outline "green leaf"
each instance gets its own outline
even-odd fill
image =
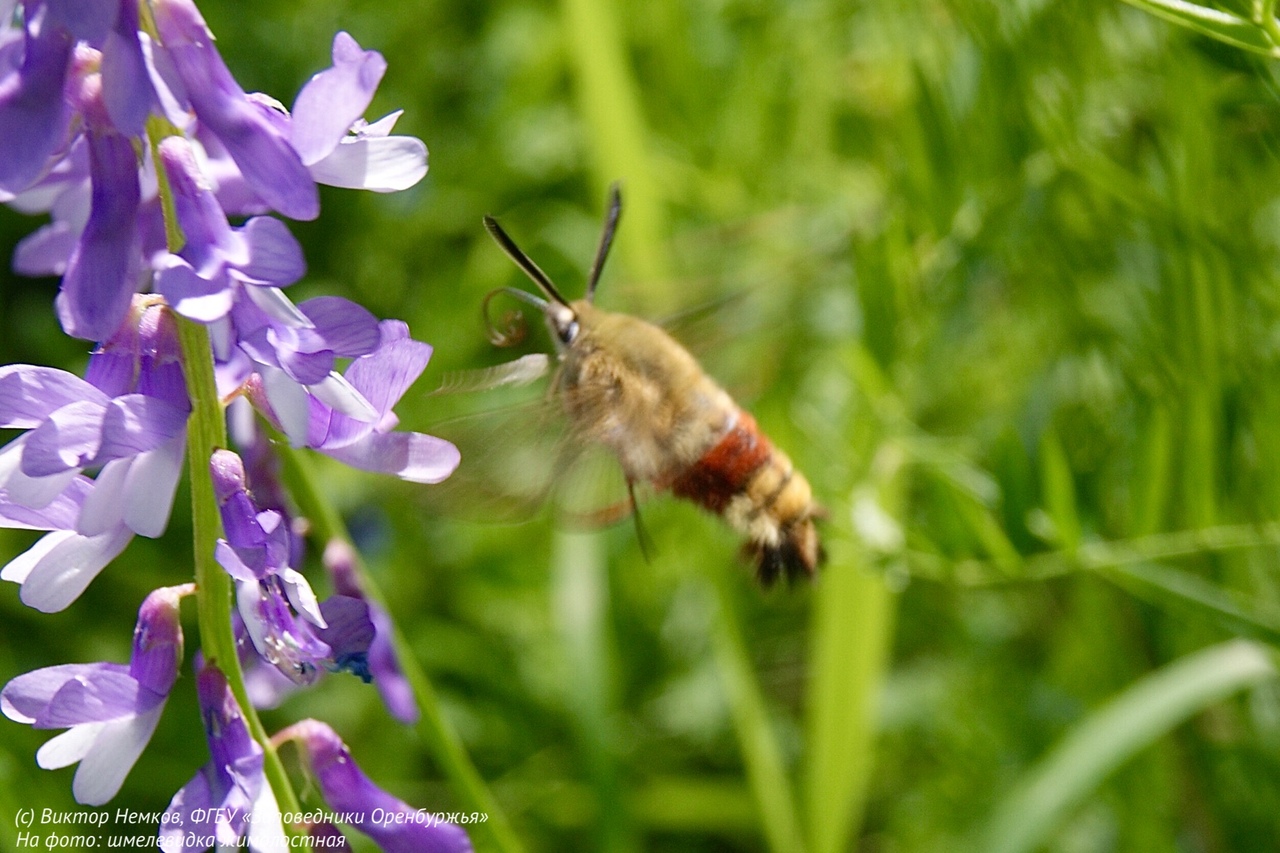
[[[1189,28],[1231,45],[1273,56],[1277,55],[1276,47],[1269,35],[1263,27],[1249,20],[1217,10],[1177,0],[1123,0],[1128,4],[1169,21]]]
[[[1229,591],[1191,573],[1152,563],[1112,566],[1098,572],[1136,596],[1158,606],[1207,619],[1236,634],[1280,647],[1280,614],[1265,612],[1242,604]]]
[[[1207,706],[1235,692],[1276,676],[1276,666],[1264,646],[1242,640],[1235,640],[1196,652],[1140,679],[1076,726],[1032,769],[998,805],[975,848],[993,853],[1020,853],[1032,850],[1046,841],[1074,807],[1084,801],[1109,774],[1134,755]]]

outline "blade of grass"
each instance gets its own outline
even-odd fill
[[[1236,634],[1280,647],[1280,614],[1269,613],[1243,605],[1226,590],[1191,573],[1152,563],[1143,562],[1129,565],[1123,564],[1101,569],[1097,572],[1134,595],[1155,605],[1207,619]]]
[[[872,765],[876,699],[889,654],[896,603],[883,578],[868,572],[864,555],[850,543],[832,543],[833,557],[820,578],[815,594],[806,744],[805,805],[810,845],[814,853],[836,853],[850,848],[850,841],[859,831]]]
[[[997,806],[973,849],[997,853],[1021,853],[1035,849],[1047,840],[1074,807],[1078,806],[1116,768],[1191,716],[1232,693],[1276,676],[1276,665],[1264,646],[1236,639],[1186,656],[1138,680],[1075,727],[1033,768]]]
[[[655,183],[647,147],[648,133],[640,102],[638,87],[629,66],[616,3],[606,0],[563,0],[562,9],[581,111],[586,120],[595,150],[597,180],[601,189],[617,180],[623,181],[627,226],[618,242],[629,249],[635,270],[646,282],[646,291],[655,305],[669,305],[671,293],[656,290],[670,280],[665,254],[665,225],[660,194]]]
[[[754,796],[769,847],[776,853],[805,850],[791,785],[786,770],[782,750],[768,712],[765,701],[750,665],[750,659],[728,588],[729,584],[724,572],[715,572],[714,586],[718,603],[713,636],[713,649],[728,697],[732,715],[750,786]]]
[[[1267,30],[1251,21],[1228,13],[1179,0],[1122,0],[1130,5],[1169,21],[1184,26],[1228,44],[1272,56],[1280,55]]]
[[[614,680],[606,635],[608,603],[607,572],[599,534],[563,533],[556,534],[551,581],[552,610],[561,635],[571,677],[565,687],[565,708],[575,728],[596,807],[594,850],[626,851],[639,849],[623,799],[613,745],[616,741],[610,720],[613,709]]]

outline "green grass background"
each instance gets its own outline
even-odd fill
[[[492,212],[568,294],[578,294],[595,245],[607,183],[621,178],[628,204],[599,303],[659,319],[706,307],[689,326],[691,345],[810,478],[829,516],[822,528],[830,560],[816,584],[761,593],[721,523],[668,498],[643,507],[655,555],[646,563],[629,523],[588,534],[563,532],[545,508],[523,524],[475,524],[464,498],[320,464],[321,486],[344,515],[459,737],[528,851],[1269,851],[1280,837],[1280,697],[1270,653],[1280,635],[1280,97],[1274,63],[1115,2],[757,0],[366,3],[205,0],[201,7],[240,83],[289,103],[308,76],[326,65],[333,31],[344,28],[390,63],[370,117],[403,107],[399,128],[428,142],[431,172],[413,191],[386,196],[325,189],[321,219],[295,225],[311,270],[292,295],[345,294],[436,346],[432,367],[397,410],[408,429],[492,407],[501,395],[427,396],[446,373],[509,359],[486,342],[478,305],[492,287],[523,282],[479,226]],[[0,588],[0,679],[57,662],[126,659],[137,606],[149,589],[191,578],[189,503],[184,493],[163,540],[137,540],[67,612],[43,616],[20,605],[15,586]],[[330,721],[374,780],[418,807],[466,808],[425,739],[390,720],[371,688],[336,676],[264,716],[269,731],[307,715]],[[207,757],[188,670],[151,744],[112,806],[158,811]],[[61,335],[51,309],[56,283],[4,275],[0,296],[0,358],[82,370],[87,346]],[[17,808],[72,810],[70,771],[39,771],[33,753],[48,735],[0,720],[0,840],[11,847]],[[4,251],[39,223],[0,211]],[[26,549],[33,535],[0,530],[0,560]],[[189,655],[197,644],[193,607],[187,618]]]

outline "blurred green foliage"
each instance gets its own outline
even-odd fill
[[[308,75],[326,65],[332,32],[344,28],[390,63],[370,117],[404,107],[399,129],[427,140],[432,171],[418,188],[388,197],[325,189],[320,220],[294,224],[311,270],[293,295],[346,294],[436,346],[432,367],[397,412],[410,429],[493,406],[487,395],[427,396],[445,373],[509,359],[486,342],[478,308],[485,293],[518,277],[479,225],[492,212],[568,294],[577,294],[596,242],[606,183],[620,177],[629,203],[599,302],[658,318],[709,305],[691,344],[810,478],[824,506],[830,565],[814,587],[758,591],[722,524],[667,498],[643,507],[656,555],[647,563],[627,523],[590,535],[560,533],[548,510],[519,525],[476,525],[455,497],[322,465],[322,485],[345,517],[470,753],[530,850],[962,850],[1034,782],[1072,804],[1037,833],[1051,851],[1269,851],[1280,836],[1280,692],[1263,659],[1218,691],[1156,689],[1198,674],[1183,658],[1238,635],[1273,643],[1280,634],[1280,98],[1274,64],[1117,3],[965,0],[641,3],[352,3],[268,0],[251,5],[206,0],[200,6],[240,82],[289,102]],[[190,578],[190,531],[182,497],[165,538],[134,543],[69,611],[47,617],[20,606],[13,586],[0,594],[0,678],[58,662],[126,659],[136,608],[149,588]],[[269,731],[306,715],[330,721],[372,778],[413,804],[443,811],[458,805],[426,746],[389,719],[370,687],[334,676],[264,717]],[[207,757],[188,676],[114,806],[159,810]],[[82,368],[86,346],[62,335],[50,310],[56,283],[5,276],[0,292],[0,359]],[[31,804],[71,810],[70,771],[37,771],[32,754],[48,734],[0,724],[0,814]],[[1099,740],[1074,782],[1056,772],[1121,714],[1136,735]],[[37,223],[3,210],[0,245],[10,247]],[[0,558],[20,552],[34,537],[0,530]]]

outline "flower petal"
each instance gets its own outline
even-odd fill
[[[373,433],[356,442],[335,448],[321,447],[322,452],[351,466],[377,473],[388,473],[410,482],[425,483],[437,483],[447,478],[456,468],[460,460],[459,450],[452,443],[436,437],[416,432],[393,432],[389,433]]]
[[[308,400],[306,391],[281,370],[263,367],[260,371],[268,402],[273,410],[292,446],[301,446],[305,443],[309,419]]]
[[[129,471],[124,490],[124,523],[136,533],[151,538],[159,537],[167,527],[181,473],[185,447],[185,434],[179,433],[160,446],[137,456]]]
[[[242,228],[242,234],[248,250],[248,261],[236,266],[239,279],[253,284],[283,287],[298,281],[306,272],[305,259],[300,245],[283,222],[274,218],[260,216],[248,220]]]
[[[257,796],[252,804],[252,820],[249,825],[248,842],[249,849],[263,853],[287,853],[290,849],[289,840],[284,832],[281,814],[271,786],[265,783],[260,786]]]
[[[279,573],[288,599],[290,603],[298,613],[304,616],[313,624],[321,628],[328,627],[325,619],[321,612],[316,596],[309,583],[303,575],[294,569],[287,567]]]
[[[393,628],[389,614],[375,605],[369,605],[369,616],[375,629],[375,635],[368,649],[368,663],[374,684],[392,716],[406,725],[415,724],[420,716],[420,710],[412,688],[403,672],[390,639]]]
[[[82,759],[74,778],[72,790],[78,803],[95,806],[104,804],[116,795],[129,772],[148,743],[164,710],[162,703],[151,710],[133,717],[104,724],[88,753]]]
[[[385,59],[375,51],[365,51],[347,32],[337,32],[332,45],[332,67],[318,73],[303,87],[294,103],[291,125],[291,140],[303,163],[310,166],[330,153],[368,106],[386,69]]]
[[[27,570],[20,597],[24,604],[46,613],[58,612],[70,605],[105,566],[123,551],[133,536],[132,531],[122,527],[94,537],[87,537],[72,533],[62,534],[60,539]],[[61,535],[53,532],[44,539]]]
[[[303,339],[313,339],[325,348],[342,357],[359,357],[373,352],[381,342],[380,324],[373,314],[358,304],[342,297],[317,297],[303,302],[297,307],[310,319],[314,326],[311,335],[303,335]]]
[[[236,549],[224,540],[219,539],[215,547],[215,559],[231,577],[239,581],[257,583],[257,574],[241,558]]]
[[[383,416],[388,413],[422,372],[430,359],[432,348],[409,337],[407,326],[399,321],[384,321],[379,325],[382,332],[382,344],[368,356],[353,361],[345,373],[345,377]],[[370,432],[369,424],[363,424],[336,416],[330,425],[329,432],[324,441],[324,447],[337,447],[354,441]]]
[[[174,310],[191,320],[202,323],[209,323],[224,317],[230,310],[234,301],[235,292],[228,277],[221,273],[210,279],[203,278],[186,260],[174,255],[167,255],[156,261],[155,286],[156,290]]]
[[[157,99],[151,83],[139,36],[138,5],[128,2],[95,5],[113,6],[119,9],[114,26],[107,34],[102,49],[101,75],[104,103],[113,124],[127,136],[138,137],[142,135],[146,118]]]
[[[116,133],[89,130],[88,135],[93,188],[90,217],[69,262],[56,303],[59,317],[65,332],[73,336],[97,341],[111,337],[125,317],[135,288],[137,221],[140,193],[137,158],[129,139]]]
[[[76,479],[78,471],[73,468],[48,476],[30,477],[21,470],[27,435],[22,435],[0,450],[0,482],[8,502],[33,510],[44,510],[58,498]],[[54,529],[35,524],[35,529]],[[73,524],[63,529],[69,529]],[[7,512],[0,513],[7,516]]]
[[[24,583],[31,572],[49,552],[64,541],[77,535],[71,529],[58,529],[39,539],[26,551],[20,554],[3,567],[0,571],[0,579],[20,584]]]
[[[77,533],[87,536],[99,535],[122,524],[125,506],[121,498],[134,457],[112,460],[104,466],[93,482],[93,488],[85,499],[78,519],[74,528]]]
[[[104,405],[108,402],[107,396],[81,378],[69,372],[53,368],[19,364],[0,366],[0,427],[18,429],[31,429],[37,427],[52,413],[72,402],[88,400]]]
[[[281,290],[275,287],[251,287],[245,291],[254,305],[271,318],[295,327],[310,327],[311,322]]]
[[[74,251],[80,232],[66,222],[55,221],[37,229],[21,239],[16,245],[13,257],[13,271],[21,275],[30,276],[61,276],[65,271],[68,259]]]
[[[105,409],[95,401],[81,401],[66,405],[54,412],[39,426],[27,433],[21,464],[22,473],[30,477],[46,477],[64,472],[68,469],[80,469],[92,463],[98,456],[103,441],[104,419],[111,406]]]
[[[364,137],[345,140],[327,156],[309,167],[312,177],[319,183],[331,186],[387,193],[408,189],[421,181],[428,171],[428,153],[425,144],[419,138],[404,136]]]
[[[84,0],[46,0],[51,19],[45,24],[55,24],[67,28],[76,39],[94,42],[101,42],[117,19],[119,2],[84,2]]]
[[[6,490],[0,488],[0,528],[67,531],[75,529],[85,499],[92,491],[93,482],[84,476],[77,476],[51,500],[39,508],[32,508],[14,502]]]
[[[36,753],[37,765],[43,769],[60,769],[81,760],[91,750],[100,731],[105,727],[106,723],[91,723],[72,728],[46,742]]]
[[[294,381],[301,385],[308,386],[321,382],[331,373],[335,362],[335,354],[329,350],[320,350],[316,352],[301,352],[289,346],[277,346],[275,350],[279,365]],[[268,339],[274,338],[274,335],[269,335]]]
[[[221,805],[221,801],[215,801],[208,774],[209,769],[207,765],[174,795],[160,823],[158,845],[164,853],[184,853],[207,850],[210,845],[200,842],[198,833],[192,830],[205,829],[206,821],[195,821],[193,814],[203,815]]]
[[[37,728],[45,729],[70,727],[87,723],[115,721],[153,708],[165,698],[142,688],[136,680],[127,673],[104,668],[90,676],[80,676],[68,679],[53,696],[33,724]]]
[[[0,150],[6,153],[0,160],[0,190],[16,193],[24,189],[36,179],[62,136],[69,117],[62,95],[72,48],[72,38],[62,27],[39,26],[36,34],[32,22],[28,21],[24,54],[21,68],[0,82]]]
[[[343,376],[332,372],[320,382],[308,386],[308,390],[319,400],[333,409],[336,414],[344,416],[358,424],[363,424],[365,432],[371,428],[370,424],[377,421],[381,413],[372,403]]]
[[[163,445],[184,433],[188,416],[187,411],[159,398],[140,394],[127,394],[112,399],[102,421],[102,444],[99,459],[117,458],[145,453]]]
[[[127,667],[121,664],[105,663],[67,664],[46,667],[22,674],[11,680],[0,693],[0,709],[9,719],[26,724],[33,724],[43,714],[46,706],[68,681],[79,679],[91,680],[101,677],[104,673],[127,674]]]

